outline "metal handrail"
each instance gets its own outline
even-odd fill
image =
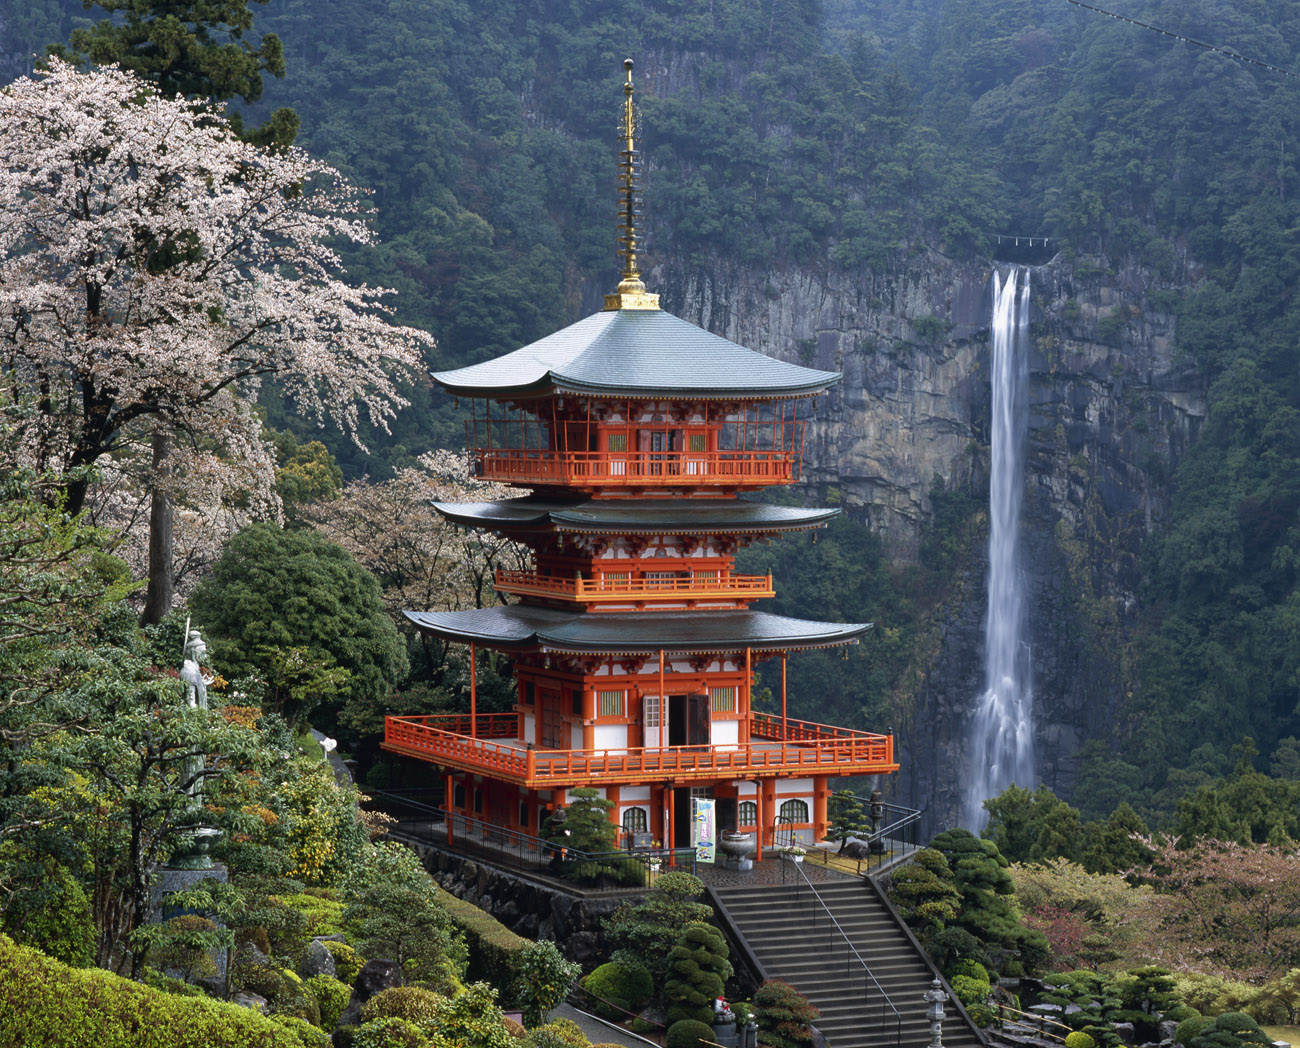
[[[999,1002],[996,1006],[999,1024],[1004,1026],[1006,1022],[1004,1013],[1010,1013],[1014,1016],[1024,1017],[1025,1022],[1013,1017],[1012,1023],[1019,1023],[1023,1026],[1033,1028],[1039,1036],[1063,1043],[1073,1028],[1066,1024],[1037,1013],[1027,1012],[1009,1005]],[[1066,1032],[1063,1035],[1045,1029],[1050,1025]]]
[[[875,987],[884,1005],[892,1011],[896,1022],[896,1044],[901,1046],[901,1014],[853,945],[847,934],[824,901],[802,868],[801,864],[789,862],[783,864],[783,882],[785,878],[785,867],[793,867],[821,908],[839,933],[846,947]],[[817,918],[817,911],[814,907],[813,920],[815,926]],[[796,881],[796,892],[802,891],[801,886]],[[884,1006],[881,1010],[883,1026]]]

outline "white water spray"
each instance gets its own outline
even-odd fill
[[[1024,484],[1028,373],[1026,344],[1029,291],[1029,270],[1011,266],[1005,274],[993,273],[992,398],[988,607],[985,635],[985,691],[978,701],[972,726],[970,774],[966,800],[965,825],[977,833],[988,818],[981,804],[1012,785],[1033,787],[1032,688],[1029,651],[1023,640],[1024,600],[1018,553],[1019,516]]]

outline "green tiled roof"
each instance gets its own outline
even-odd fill
[[[456,612],[403,612],[420,631],[446,639],[498,648],[533,648],[564,653],[653,653],[663,650],[676,653],[734,652],[745,649],[782,650],[828,647],[854,643],[872,624],[814,622],[754,611],[697,611],[684,615],[649,612],[625,613],[582,613],[522,605],[512,605]]]
[[[806,368],[757,353],[660,310],[617,310],[597,313],[512,353],[472,366],[433,375],[451,394],[488,397],[525,396],[564,392],[637,396],[687,396],[712,398],[804,396],[814,394],[837,382],[840,374]]]
[[[834,508],[809,508],[777,506],[737,499],[557,499],[553,497],[533,495],[520,498],[478,503],[432,503],[435,509],[453,523],[472,528],[503,530],[553,526],[560,531],[584,533],[713,533],[767,533],[820,527],[841,511]]]

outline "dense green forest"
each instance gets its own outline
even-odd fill
[[[1050,233],[1082,276],[1136,262],[1151,276],[1150,306],[1177,313],[1177,349],[1207,384],[1210,415],[1173,480],[1173,512],[1142,553],[1139,625],[1125,658],[1125,691],[1113,735],[1091,742],[1078,795],[1100,815],[1124,800],[1147,812],[1171,812],[1178,793],[1232,764],[1226,748],[1250,734],[1267,770],[1300,732],[1297,593],[1300,403],[1295,287],[1300,80],[1054,0],[877,3],[873,0],[592,3],[283,0],[256,10],[257,28],[283,40],[286,72],[249,109],[250,123],[287,104],[302,118],[298,143],[371,190],[379,244],[348,251],[353,274],[397,291],[398,315],[439,339],[431,367],[459,364],[505,352],[582,315],[614,280],[611,148],[621,57],[636,57],[648,157],[649,261],[662,277],[668,309],[684,276],[724,258],[754,267],[834,269],[866,279],[931,247],[955,257],[991,258],[996,231]],[[814,545],[754,552],[782,574],[784,609],[830,607],[843,618],[877,620],[879,631],[844,664],[825,656],[794,688],[805,707],[833,681],[848,715],[874,719],[905,700],[947,583],[940,573],[894,564],[875,538],[841,525]],[[1300,32],[1300,12],[1278,0],[1172,3],[1126,3],[1123,14],[1289,69]],[[304,430],[285,406],[268,402],[271,424],[326,443],[346,475],[384,481],[427,449],[459,443],[455,410],[420,383],[391,434],[369,434],[367,453],[329,430]],[[12,19],[20,53],[58,41],[99,12],[48,0],[21,0]],[[959,549],[983,493],[957,492],[963,512],[937,513],[926,531],[931,548]],[[863,583],[823,595],[817,572],[789,569],[810,552],[817,564],[851,564]]]

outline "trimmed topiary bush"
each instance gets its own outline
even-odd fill
[[[1252,1017],[1240,1012],[1226,1012],[1209,1021],[1191,1040],[1187,1048],[1241,1048],[1248,1045],[1271,1046],[1272,1040]]]
[[[609,962],[594,969],[583,981],[584,988],[595,997],[616,1003],[623,1002],[622,1007],[630,1011],[638,1011],[653,994],[653,981],[650,971],[643,965],[626,962]],[[616,1015],[603,1015],[601,1001],[593,999],[591,1003],[594,1009],[605,1018],[623,1018],[622,1012]]]
[[[1095,1041],[1090,1035],[1083,1031],[1073,1031],[1065,1037],[1065,1048],[1095,1048]]]
[[[339,979],[322,974],[310,977],[305,984],[305,989],[316,1000],[320,1015],[320,1027],[331,1032],[337,1024],[339,1017],[346,1008],[351,998],[351,988]]]
[[[361,1014],[363,1021],[386,1017],[400,1018],[417,1024],[432,1020],[438,1016],[440,1005],[447,999],[429,990],[410,986],[399,986],[386,989],[377,994],[363,1005]]]
[[[955,962],[950,969],[949,979],[959,976],[968,977],[986,984],[990,984],[990,977],[987,969],[984,965],[973,959],[964,958]]]
[[[355,949],[349,943],[325,940],[321,943],[330,953],[334,961],[337,977],[343,982],[351,986],[354,982],[364,962]]]
[[[709,1024],[713,1018],[712,1001],[724,995],[725,983],[733,970],[728,958],[729,951],[724,938],[715,928],[701,921],[686,925],[677,943],[669,953],[664,993],[669,1003],[668,1018],[671,1022],[690,1019]]]
[[[315,1027],[320,1027],[321,1019],[319,1006],[314,996],[301,987],[295,987],[272,1008],[273,1014],[280,1016],[299,1019]]]
[[[580,1027],[572,1020],[561,1018],[552,1021],[530,1032],[526,1041],[530,1048],[589,1048],[590,1042]]]
[[[1174,1039],[1176,1043],[1185,1046],[1189,1046],[1192,1040],[1212,1020],[1196,1014],[1180,1021],[1176,1030]]]
[[[297,1036],[302,1044],[308,1048],[332,1048],[329,1035],[315,1026],[299,1018],[282,1014],[267,1016],[270,1021]]]
[[[352,1035],[352,1048],[427,1048],[429,1041],[423,1032],[414,1024],[403,1019],[389,1016],[378,1018],[362,1024]]]
[[[666,1048],[698,1048],[701,1042],[712,1042],[714,1038],[713,1030],[710,1024],[691,1019],[677,1020],[669,1026],[666,1037]]]
[[[320,1042],[313,1034],[310,1040],[292,1024],[278,1022],[253,1011],[206,998],[174,996],[101,970],[72,968],[0,935],[0,1029],[6,1032],[5,1048],[139,1048],[142,1031],[149,1031],[149,1048],[190,1048],[194,1045],[256,1045],[260,1048],[319,1048]]]

